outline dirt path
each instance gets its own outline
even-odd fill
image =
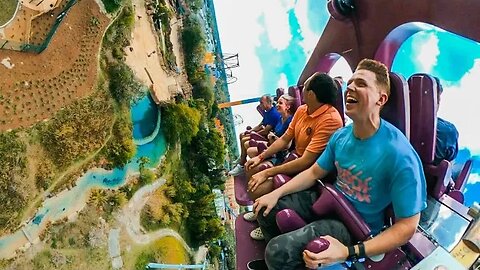
[[[162,229],[149,233],[145,233],[140,223],[140,213],[151,195],[154,191],[162,186],[167,181],[164,179],[157,179],[154,183],[144,186],[137,191],[127,204],[123,208],[117,216],[118,221],[121,223],[131,239],[137,244],[145,245],[163,237],[169,236],[173,237],[181,243],[189,254],[193,256],[195,264],[202,264],[205,260],[208,249],[203,245],[196,251],[192,250],[178,232],[171,229]]]
[[[174,77],[169,75],[161,66],[162,58],[159,50],[160,46],[158,38],[154,28],[151,23],[151,19],[146,12],[144,0],[132,0],[135,7],[135,26],[132,35],[131,46],[126,48],[126,63],[132,68],[136,75],[144,84],[149,86],[153,84],[153,88],[156,96],[159,100],[164,101],[169,100],[171,96],[168,89],[169,85],[175,85],[176,81]],[[134,48],[131,52],[130,48]]]
[[[170,23],[171,28],[170,39],[172,43],[173,51],[174,54],[176,59],[176,64],[179,68],[183,68],[184,66],[184,60],[183,53],[179,38],[180,38],[180,30],[183,24],[182,20],[181,19],[173,18]]]
[[[168,236],[172,236],[182,243],[182,244],[189,253],[193,252],[191,250],[181,236],[175,231],[171,229],[162,229],[146,234],[140,223],[140,213],[152,193],[167,181],[164,179],[157,179],[154,183],[144,186],[138,190],[130,200],[124,207],[117,217],[121,224],[122,223],[130,238],[137,244],[147,244],[162,237]]]

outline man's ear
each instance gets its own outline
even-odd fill
[[[384,92],[380,92],[380,97],[376,103],[378,105],[381,107],[382,107],[387,103],[388,99],[388,95]]]

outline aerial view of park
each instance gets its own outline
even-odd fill
[[[233,250],[233,233],[224,224],[229,221],[219,213],[215,203],[227,186],[224,165],[237,152],[230,110],[219,110],[217,104],[228,100],[225,74],[217,73],[215,77],[209,71],[222,64],[216,59],[221,49],[215,38],[216,23],[213,10],[213,1],[191,0],[176,1],[110,0],[0,0],[0,269],[144,269],[150,263],[200,265],[205,269],[207,255],[212,268],[218,263],[217,257]]]

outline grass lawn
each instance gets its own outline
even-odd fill
[[[16,9],[16,8],[18,1],[19,0],[0,0],[0,25],[2,25],[9,21],[12,17]]]
[[[125,264],[124,269],[144,270],[146,265],[152,262],[172,264],[187,264],[191,262],[188,254],[181,244],[173,237],[168,236],[159,239],[148,245],[142,246],[138,245],[132,248],[129,252],[122,255]]]

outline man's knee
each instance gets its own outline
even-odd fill
[[[271,180],[267,179],[266,181],[257,187],[255,191],[249,191],[249,195],[252,200],[254,200],[264,195],[273,191],[273,184]]]
[[[283,265],[285,262],[284,260],[287,256],[287,246],[286,235],[279,235],[279,236],[272,238],[268,243],[266,247],[265,254],[265,259],[269,269],[281,269]]]
[[[251,147],[247,148],[247,155],[251,158],[252,158],[258,155],[258,151],[257,147]]]
[[[241,145],[243,148],[244,146],[246,150],[248,147],[247,145],[246,147],[246,143],[248,143],[250,139],[250,137],[248,136],[246,136],[240,139]]]

